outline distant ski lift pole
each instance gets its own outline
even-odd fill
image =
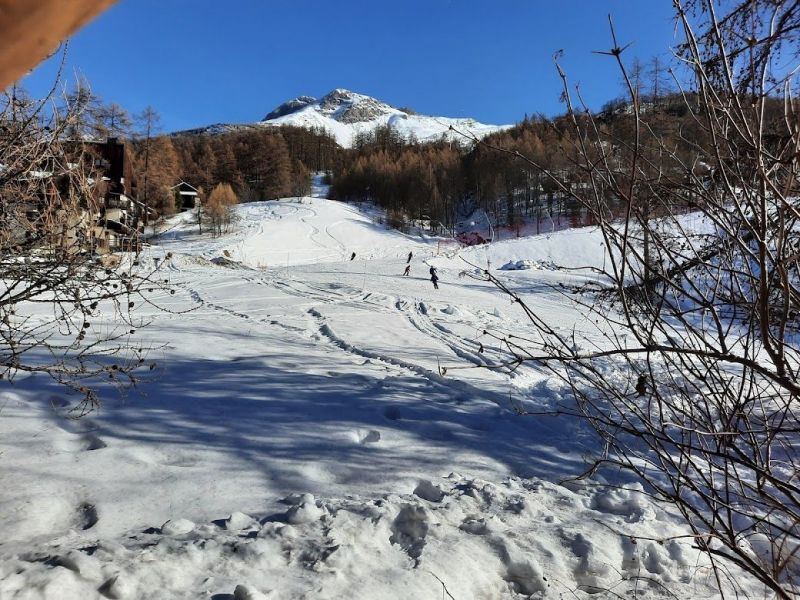
[[[485,220],[488,227],[489,233],[489,243],[494,242],[494,230],[490,219],[488,214],[484,209],[480,209],[479,212]],[[475,221],[472,221],[470,224],[474,226],[477,225]]]

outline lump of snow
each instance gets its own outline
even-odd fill
[[[483,518],[478,519],[474,518],[468,518],[460,524],[459,529],[474,535],[485,535],[488,531],[486,523]]]
[[[303,494],[298,504],[289,508],[286,514],[287,522],[295,525],[313,522],[321,518],[325,512],[322,508],[318,507],[312,494]]]
[[[447,305],[445,308],[439,309],[441,313],[453,316],[464,318],[468,318],[472,317],[471,313],[470,313],[462,307],[460,306]]]
[[[655,519],[655,511],[648,501],[639,484],[633,484],[630,489],[609,489],[600,491],[592,497],[590,508],[600,511],[625,517],[627,522],[637,522]]]
[[[303,504],[305,505],[290,508],[287,512],[287,521],[292,524],[304,524],[319,520],[325,512],[314,504]]]
[[[373,444],[379,442],[381,439],[381,433],[378,431],[373,429],[369,430],[362,430],[360,429],[347,432],[346,435],[347,439],[356,444],[363,445]]]
[[[375,443],[381,440],[381,435],[379,431],[375,430],[369,430],[366,434],[361,437],[360,443],[365,444]]]
[[[459,316],[466,316],[469,314],[461,308],[456,306],[448,305],[444,308],[440,309],[442,313],[450,315]]]
[[[293,493],[280,500],[281,503],[289,505],[299,505],[306,501],[311,500],[312,502],[314,498],[312,494],[307,493],[303,494]]]
[[[101,595],[114,600],[124,600],[127,598],[133,598],[134,589],[132,583],[120,574],[118,574],[105,581],[98,589]]]
[[[228,518],[224,520],[224,525],[226,530],[242,530],[252,526],[255,522],[255,520],[247,514],[238,511],[232,513]]]
[[[247,586],[239,584],[234,590],[233,596],[234,600],[265,600],[266,596],[255,590]]]
[[[524,270],[535,269],[539,267],[539,264],[535,261],[529,260],[525,260],[511,261],[507,263],[500,267],[500,270]]]
[[[84,597],[84,587],[82,579],[76,575],[73,571],[66,569],[52,569],[48,578],[39,585],[34,588],[24,589],[18,590],[22,593],[14,597],[35,598],[77,598]],[[12,588],[10,593],[14,594],[15,590]],[[23,575],[19,574],[20,580]]]
[[[112,540],[105,540],[98,543],[97,548],[102,554],[120,559],[130,555],[131,551],[127,549],[124,545]]]
[[[428,480],[421,480],[412,493],[421,498],[433,502],[440,502],[444,497],[444,492],[439,487]]]
[[[176,520],[170,520],[164,523],[161,528],[163,535],[183,535],[189,533],[194,530],[195,524],[191,521],[187,519],[180,519]]]

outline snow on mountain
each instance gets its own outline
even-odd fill
[[[368,132],[382,126],[390,126],[406,138],[413,136],[420,141],[435,141],[443,136],[455,140],[465,139],[460,134],[450,130],[450,126],[467,135],[481,137],[509,126],[484,125],[472,119],[437,117],[412,114],[391,106],[374,98],[344,89],[336,89],[317,100],[305,95],[281,105],[267,115],[260,125],[290,125],[302,127],[320,127],[330,132],[343,147],[352,147],[355,136],[359,133]]]
[[[301,96],[280,105],[266,115],[263,120],[252,124],[217,124],[202,128],[177,132],[181,134],[220,133],[244,128],[278,126],[282,125],[309,128],[322,128],[331,134],[342,147],[352,147],[356,134],[374,131],[378,127],[389,126],[406,138],[413,137],[422,142],[435,141],[445,136],[448,140],[467,141],[463,134],[480,138],[494,132],[510,127],[510,125],[489,125],[480,123],[470,118],[454,118],[418,115],[391,106],[372,97],[339,88],[318,99],[310,96]]]

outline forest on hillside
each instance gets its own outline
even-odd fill
[[[85,118],[69,132],[76,137],[118,137],[130,140],[139,181],[139,196],[164,216],[176,211],[170,187],[184,180],[200,190],[201,198],[220,183],[229,184],[241,202],[309,194],[311,172],[327,172],[331,198],[347,201],[370,201],[386,209],[391,224],[402,229],[414,220],[453,234],[457,221],[482,208],[498,226],[518,228],[523,222],[557,218],[572,226],[593,224],[589,212],[571,196],[590,185],[590,168],[582,151],[582,140],[593,134],[603,141],[594,159],[625,165],[633,148],[644,149],[653,196],[659,196],[659,186],[680,187],[681,181],[700,174],[713,186],[715,168],[698,157],[709,156],[711,141],[687,108],[687,102],[700,102],[693,94],[662,91],[656,85],[640,99],[642,109],[638,129],[629,102],[611,100],[596,115],[586,111],[562,117],[527,116],[517,125],[478,140],[464,134],[461,142],[442,140],[424,143],[406,138],[387,125],[356,136],[353,148],[342,148],[325,129],[244,125],[223,133],[161,134],[158,130],[158,115],[152,107],[133,117],[117,104],[105,104],[90,92],[87,84],[80,84],[71,93],[68,101],[83,108]],[[781,103],[778,98],[767,107],[780,128]],[[660,207],[656,201],[647,210],[675,210],[683,207]],[[660,159],[669,152],[680,157],[680,163]],[[688,210],[693,202],[689,192],[682,197]],[[781,143],[768,137],[766,143]],[[737,160],[734,155],[720,160]]]

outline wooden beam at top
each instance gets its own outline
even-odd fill
[[[0,0],[0,91],[19,79],[51,53],[61,41],[68,37],[116,1],[117,0]]]

